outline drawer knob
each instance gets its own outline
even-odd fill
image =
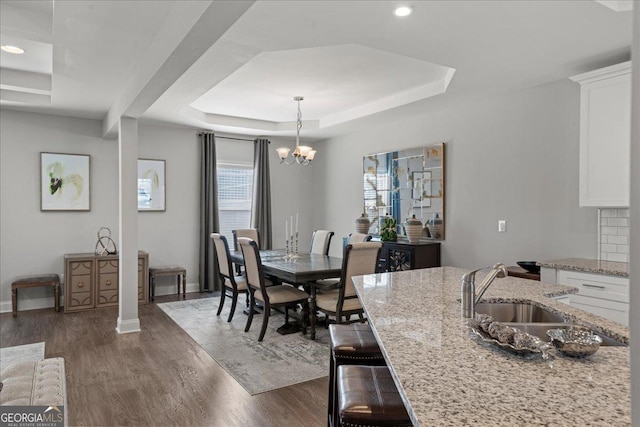
[[[78,284],[78,288],[83,288],[84,286],[84,282],[79,282]]]
[[[112,284],[111,280],[106,280],[106,283],[105,281],[106,286],[110,286]]]

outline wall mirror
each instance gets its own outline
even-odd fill
[[[370,234],[379,234],[381,219],[388,215],[396,219],[398,226],[398,236],[405,236],[403,224],[414,215],[425,225],[421,239],[430,240],[444,240],[445,236],[445,143],[439,143],[434,145],[390,152],[367,155],[363,160],[364,194],[364,210],[371,222]]]

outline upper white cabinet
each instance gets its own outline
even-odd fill
[[[570,79],[581,84],[579,191],[579,206],[612,207],[629,207],[630,178],[631,75],[631,62],[623,63],[575,76]]]

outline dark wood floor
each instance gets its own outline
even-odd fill
[[[119,335],[115,330],[118,313],[117,308],[100,309],[72,314],[57,313],[52,309],[19,312],[15,320],[10,313],[1,313],[0,346],[4,347],[44,341],[46,357],[64,357],[66,369],[68,424],[75,426],[317,426],[325,425],[328,381],[327,377],[256,395],[252,397],[190,337],[153,303],[139,308],[142,332]],[[156,303],[177,300],[176,296],[156,297]],[[211,294],[189,293],[186,298],[212,297]]]

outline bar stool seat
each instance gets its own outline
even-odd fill
[[[372,331],[369,325],[364,323],[355,323],[351,324],[330,324],[329,328],[331,351],[329,381],[328,412],[328,426],[338,426],[337,406],[336,404],[337,394],[337,383],[336,378],[338,366],[345,365],[356,365],[385,366],[386,364],[384,357]]]
[[[367,366],[343,365],[338,368],[337,374],[338,392],[337,399],[339,426],[349,427],[362,426],[376,427],[380,426],[389,427],[409,427],[413,425],[407,412],[388,368],[384,366]]]

